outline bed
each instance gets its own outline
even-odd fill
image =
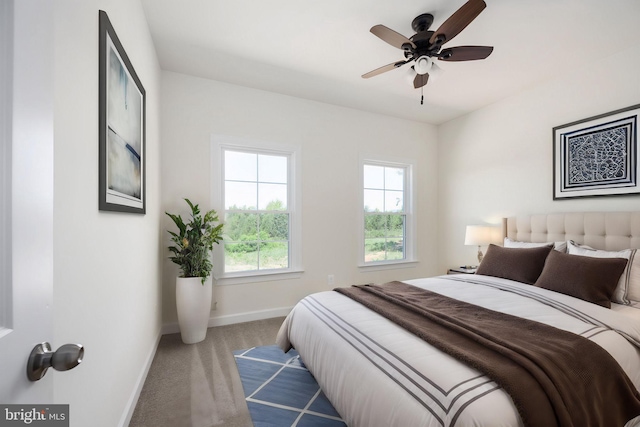
[[[295,347],[329,399],[350,427],[429,426],[523,426],[523,421],[510,395],[490,377],[443,352],[374,311],[338,292],[328,291],[310,295],[296,305],[281,327],[277,341],[284,350]],[[467,303],[541,323],[584,337],[605,349],[617,362],[631,382],[635,394],[640,386],[640,301],[640,260],[634,260],[635,250],[626,251],[628,261],[609,308],[563,293],[493,275],[452,275],[404,281],[408,284]],[[640,248],[640,212],[596,213],[598,212],[537,215],[508,218],[503,221],[503,233],[512,248],[556,242],[556,247],[571,240],[572,251],[594,251],[586,255],[592,263],[593,257],[617,259],[621,257],[593,250],[616,251]],[[640,425],[639,417],[630,420],[626,426]],[[624,280],[625,290],[619,289]]]

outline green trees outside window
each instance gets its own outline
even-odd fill
[[[290,267],[290,213],[288,209],[289,195],[289,156],[260,152],[225,150],[224,176],[225,222],[224,249],[224,269],[226,273],[279,269],[286,269]]]
[[[289,268],[289,214],[285,212],[280,213],[282,202],[277,200],[268,204],[266,210],[271,212],[246,212],[246,206],[240,209],[235,206],[230,207],[225,219],[225,271],[229,272]]]
[[[405,208],[405,168],[370,164],[364,164],[364,186],[364,263],[370,263],[384,261],[402,260],[406,258],[405,247],[406,213]]]

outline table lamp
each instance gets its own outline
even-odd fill
[[[495,242],[495,238],[494,234],[496,228],[491,226],[486,226],[470,225],[466,227],[465,240],[465,245],[478,245],[478,262],[481,263],[483,258],[483,254],[480,246],[488,245]]]

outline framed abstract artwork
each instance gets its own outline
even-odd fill
[[[638,152],[637,137],[638,117],[640,113],[640,104],[553,128],[554,175],[553,190],[553,200],[569,198],[632,194],[640,192],[638,185]]]
[[[99,210],[114,211],[145,214],[146,204],[145,169],[146,157],[145,147],[146,131],[145,126],[146,116],[145,91],[136,73],[105,12],[100,10],[99,15]]]

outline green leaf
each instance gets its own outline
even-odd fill
[[[180,215],[176,215],[165,212],[173,221],[179,230],[179,234],[168,229],[171,239],[175,245],[168,247],[169,252],[175,256],[169,256],[170,260],[180,266],[181,277],[202,277],[203,283],[211,274],[212,267],[211,254],[213,245],[222,240],[223,230],[223,224],[219,222],[218,216],[215,210],[209,210],[202,218],[198,205],[185,198],[184,199],[191,209],[191,219],[186,225]]]
[[[180,235],[184,235],[184,234],[186,230],[186,226],[183,221],[180,215],[175,215],[165,212],[174,222],[179,229],[180,233]]]

